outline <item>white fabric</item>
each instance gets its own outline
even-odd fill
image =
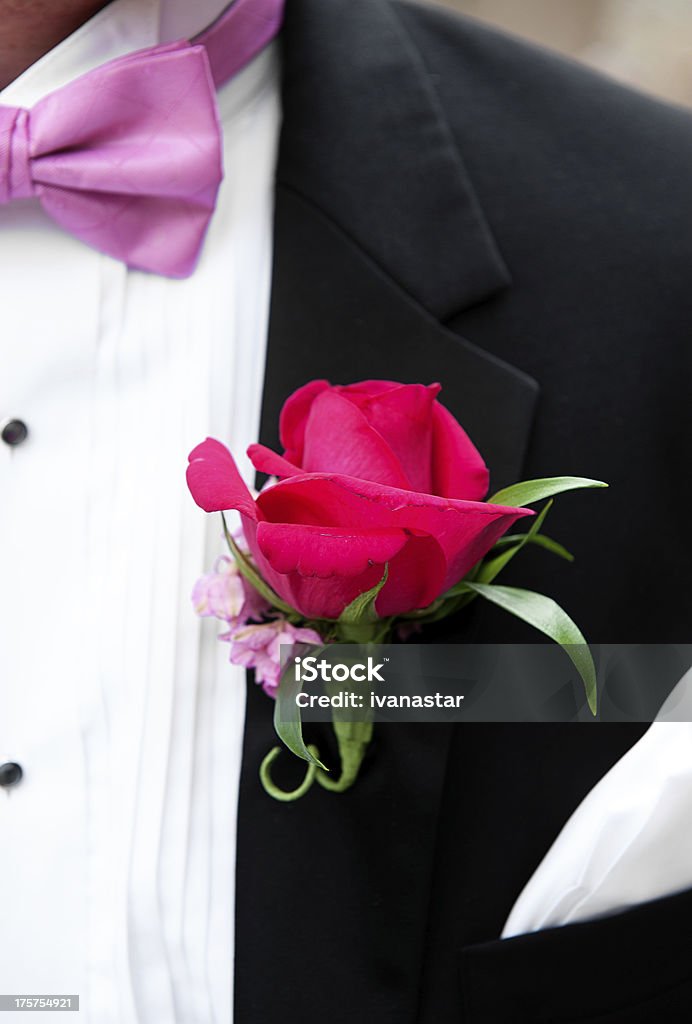
[[[503,930],[502,938],[597,917],[692,887],[692,725],[689,721],[656,721],[640,739],[587,796],[565,826],[519,897]],[[666,705],[676,705],[692,684],[692,674],[687,675]]]
[[[656,718],[656,722],[692,722],[692,669],[690,669],[673,690],[661,708]]]
[[[80,993],[84,1024],[227,1024],[232,1016],[235,831],[245,696],[243,671],[229,665],[214,622],[197,620],[188,599],[193,583],[223,549],[218,524],[195,507],[183,481],[188,450],[209,434],[225,439],[237,454],[256,438],[263,377],[270,280],[273,180],[280,113],[277,48],[273,44],[220,92],[226,175],[199,267],[190,280],[174,281],[136,272],[74,240],[49,221],[34,199],[0,208],[0,420],[13,415],[27,421],[31,436],[15,450],[0,443],[0,761],[17,760],[26,772],[20,786],[0,793],[0,993]],[[188,3],[161,9],[158,0],[116,0],[0,93],[0,103],[27,105],[100,62],[158,41],[162,23],[167,38],[201,30],[229,1],[198,4],[196,24]],[[184,25],[176,32],[175,10],[185,10]],[[6,1013],[2,1024],[25,1017]]]

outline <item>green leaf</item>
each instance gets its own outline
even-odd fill
[[[227,527],[224,515],[221,513],[225,538],[231,552],[237,564],[240,573],[246,578],[253,588],[273,606],[288,615],[295,617],[297,611],[283,601],[263,579],[257,570],[245,554],[241,551]]]
[[[514,545],[518,540],[525,538],[526,542],[542,547],[548,551],[570,562],[574,562],[574,556],[562,545],[548,536],[542,533],[534,536],[529,536],[529,534],[508,534],[498,540],[494,546],[494,550],[508,546]]]
[[[593,715],[597,714],[597,689],[596,672],[591,653],[581,631],[563,609],[552,599],[546,596],[518,588],[475,583],[466,583],[468,589],[526,622],[558,643],[573,662],[583,681],[589,706]]]
[[[476,577],[476,581],[480,583],[490,583],[521,549],[530,540],[537,535],[554,501],[550,500],[535,518],[529,531],[520,539],[516,545],[488,559],[482,563]]]
[[[277,734],[286,747],[300,758],[327,771],[326,767],[310,752],[303,739],[300,711],[296,698],[302,689],[302,681],[295,678],[296,674],[293,670],[294,664],[293,658],[289,658],[284,668],[279,685],[274,710],[274,727]]]
[[[388,564],[385,564],[383,575],[379,582],[369,590],[357,596],[342,612],[337,621],[341,624],[352,625],[370,624],[378,621],[378,617],[374,607],[376,599],[388,579]]]
[[[567,491],[585,488],[604,488],[608,486],[605,482],[585,478],[565,476],[561,477],[547,478],[521,482],[500,490],[489,499],[489,503],[515,507],[522,507]]]

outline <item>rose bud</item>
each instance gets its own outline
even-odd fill
[[[374,380],[339,388],[317,380],[296,391],[284,405],[280,422],[283,457],[257,444],[248,450],[256,469],[284,478],[253,498],[226,447],[209,438],[192,451],[186,477],[195,502],[207,511],[238,509],[252,557],[265,580],[281,598],[308,618],[337,618],[347,604],[379,582],[388,564],[388,578],[376,601],[379,616],[401,614],[427,606],[467,574],[519,517],[533,514],[528,509],[500,507],[483,502],[489,477],[481,456],[455,419],[436,399],[440,386],[404,385]]]

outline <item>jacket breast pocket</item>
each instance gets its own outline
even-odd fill
[[[468,947],[461,954],[461,979],[465,1024],[652,1024],[680,1024],[692,1020],[692,889],[602,918]]]

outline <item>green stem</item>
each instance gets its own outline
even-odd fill
[[[276,746],[265,756],[260,767],[259,774],[262,785],[267,794],[277,800],[284,802],[292,802],[304,796],[314,783],[317,769],[315,764],[310,763],[307,768],[305,776],[302,782],[296,789],[288,791],[282,789],[275,784],[271,777],[271,767],[284,748]],[[310,745],[307,749],[318,760],[319,754],[316,747]]]
[[[333,779],[320,769],[316,769],[316,781],[327,790],[341,793],[349,789],[355,782],[372,736],[373,728],[372,721],[350,722],[334,720],[333,725],[334,731],[337,738],[339,754],[341,763],[341,773],[338,779]]]

